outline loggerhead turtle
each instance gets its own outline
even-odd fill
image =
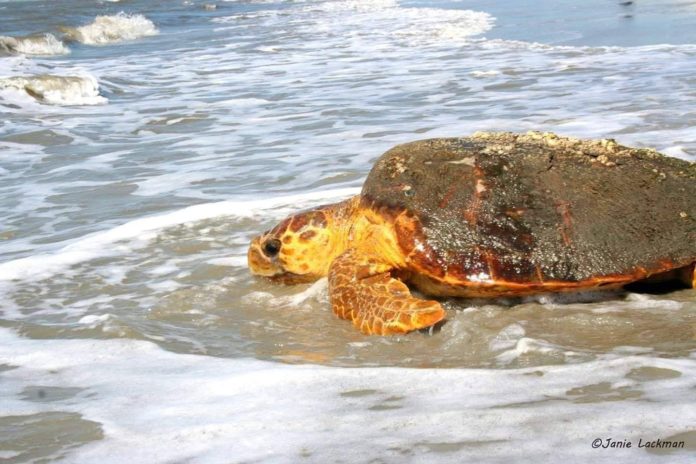
[[[251,272],[285,283],[306,282],[328,275],[330,300],[334,312],[368,334],[396,334],[430,326],[445,318],[445,312],[437,301],[413,298],[405,281],[424,293],[436,296],[489,297],[620,287],[631,282],[668,275],[680,278],[696,288],[696,164],[662,155],[653,150],[625,148],[612,140],[585,141],[532,131],[524,135],[509,133],[477,133],[470,137],[424,140],[398,145],[379,158],[367,178],[360,195],[336,204],[323,206],[293,215],[252,241],[247,255]]]

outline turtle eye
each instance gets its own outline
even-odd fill
[[[262,248],[263,252],[267,257],[272,258],[278,255],[281,247],[281,242],[277,239],[272,239],[265,241]]]

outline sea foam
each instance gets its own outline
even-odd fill
[[[314,192],[260,200],[231,200],[190,206],[173,212],[134,220],[106,231],[88,235],[70,243],[53,253],[38,254],[0,264],[0,281],[45,277],[72,265],[97,257],[108,255],[108,249],[114,249],[114,243],[125,241],[147,241],[157,236],[158,232],[168,227],[222,216],[253,217],[261,214],[272,213],[282,216],[297,208],[309,206],[322,201],[331,200],[356,194],[360,191],[354,187],[327,191]]]
[[[143,37],[157,35],[159,32],[152,21],[139,14],[129,15],[122,12],[118,14],[109,16],[97,16],[92,23],[82,26],[73,28],[69,27],[61,28],[65,35],[66,39],[75,41],[90,45],[103,45],[138,39]]]
[[[102,438],[91,443],[56,450],[71,462],[218,462],[296,462],[332,462],[341,451],[349,448],[352,462],[513,462],[521,456],[533,462],[616,462],[615,451],[630,452],[633,464],[659,462],[655,455],[636,448],[639,437],[652,440],[688,435],[696,419],[692,383],[696,370],[693,359],[605,355],[593,362],[517,369],[467,369],[343,368],[306,365],[294,366],[247,359],[232,359],[168,352],[149,342],[123,339],[105,340],[31,340],[0,328],[0,363],[11,367],[3,373],[4,413],[25,421],[17,429],[40,426],[51,420],[51,411],[71,412],[77,421],[90,421],[104,433]],[[590,444],[597,437],[634,440],[633,450],[596,450]],[[665,461],[687,463],[689,448],[678,450]],[[667,379],[642,378],[650,370],[673,374]],[[108,314],[81,320],[86,326],[110,319]],[[23,446],[12,442],[4,449],[20,453]],[[43,393],[39,402],[31,394],[38,385]],[[62,397],[51,397],[52,392],[64,392]]]
[[[356,36],[389,38],[412,45],[460,42],[471,37],[482,34],[492,28],[495,20],[492,16],[484,12],[468,10],[452,10],[424,7],[401,7],[394,0],[385,0],[369,1],[354,0],[350,1],[332,1],[304,6],[303,10],[310,18],[305,27],[299,29],[312,33],[330,32],[339,36],[352,37]],[[368,27],[372,23],[376,27]]]
[[[33,55],[58,55],[69,54],[70,49],[64,45],[62,41],[58,40],[54,35],[47,33],[42,35],[33,35],[21,37],[0,36],[0,50],[4,50],[10,53]]]
[[[75,76],[41,75],[31,76],[0,78],[0,96],[7,97],[11,94],[19,94],[19,97],[31,97],[40,102],[45,104],[69,106],[74,105],[93,105],[106,103],[107,99],[99,94],[99,86],[95,77],[89,75]]]

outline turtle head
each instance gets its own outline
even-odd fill
[[[331,263],[344,249],[345,214],[341,212],[343,203],[325,206],[296,214],[285,219],[269,231],[253,239],[247,253],[249,268],[253,274],[264,276],[283,283],[292,283],[311,282],[327,275]]]

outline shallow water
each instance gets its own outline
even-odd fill
[[[244,255],[250,238],[293,211],[355,195],[375,158],[397,143],[428,137],[463,135],[479,130],[548,130],[579,137],[611,137],[626,145],[651,146],[672,156],[695,161],[696,8],[692,2],[542,2],[398,2],[389,1],[173,2],[125,1],[117,2],[0,1],[0,44],[11,44],[31,35],[32,53],[0,45],[0,337],[0,378],[3,382],[0,457],[23,461],[66,456],[67,461],[218,462],[395,462],[508,461],[521,454],[537,461],[651,461],[687,462],[696,447],[693,377],[696,366],[696,290],[686,289],[660,294],[620,292],[491,301],[447,300],[448,321],[439,329],[390,338],[365,337],[330,312],[325,282],[283,288],[249,276]],[[687,447],[674,451],[638,449],[638,439],[682,437]],[[595,437],[635,440],[632,450],[594,450],[590,445]],[[59,48],[44,33],[66,41]]]

